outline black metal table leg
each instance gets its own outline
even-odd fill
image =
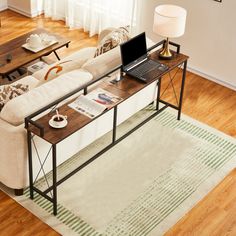
[[[160,77],[157,83],[158,88],[157,93],[156,106],[156,110],[159,110],[160,97],[161,89],[161,83],[162,77]]]
[[[32,146],[31,142],[32,136],[30,131],[27,131],[27,135],[28,151],[28,156],[29,172],[29,180],[30,194],[30,198],[32,199],[34,198],[33,181],[33,169],[32,152]]]
[[[87,88],[88,87],[84,88],[84,95],[87,95],[88,91]]]
[[[117,119],[117,106],[114,107],[113,122],[113,129],[112,142],[113,144],[116,140],[116,133]]]
[[[58,60],[60,61],[60,57],[58,55],[56,51],[53,51]]]
[[[179,100],[178,115],[178,120],[180,120],[182,108],[182,104],[184,91],[184,88],[186,76],[187,64],[187,59],[184,63],[183,73],[182,76],[182,80],[180,94]]]
[[[52,145],[52,163],[53,179],[53,184],[52,182],[53,190],[53,214],[56,215],[57,215],[57,172],[56,157],[57,153],[56,155],[56,145],[54,145],[56,144]]]

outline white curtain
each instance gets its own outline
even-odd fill
[[[67,0],[44,0],[44,13],[46,17],[50,17],[55,20],[65,20],[66,15],[66,11],[67,5],[68,5]]]
[[[67,25],[71,28],[82,28],[86,31],[89,31],[90,37],[97,33],[100,33],[104,28],[111,27],[127,26],[128,25],[132,26],[135,20],[134,18],[135,0],[45,0],[45,15],[51,17],[55,19],[59,19],[64,18]]]

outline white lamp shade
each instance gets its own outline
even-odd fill
[[[159,35],[165,37],[172,38],[179,37],[183,35],[185,30],[185,25],[187,12],[184,8],[174,5],[160,5],[155,8],[154,17],[153,31]]]

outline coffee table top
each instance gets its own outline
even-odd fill
[[[62,47],[67,46],[69,45],[70,41],[60,36],[50,32],[44,29],[37,29],[35,30],[30,32],[14,39],[8,42],[1,45],[0,46],[0,64],[3,64],[3,66],[0,66],[0,75],[5,75],[13,71],[26,64],[50,53]],[[40,34],[42,33],[46,33],[46,34],[54,36],[58,42],[58,43],[55,44],[46,48],[41,51],[34,53],[26,49],[22,48],[22,45],[25,44],[27,38],[32,34]],[[7,63],[6,58],[7,54],[11,54],[12,58],[11,62]]]

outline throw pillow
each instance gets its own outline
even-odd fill
[[[0,112],[6,103],[12,99],[25,93],[29,91],[29,87],[28,85],[20,84],[16,84],[14,85],[5,85],[0,87]]]
[[[129,32],[129,28],[128,26],[126,27],[121,27],[112,31],[103,38],[98,46],[94,57],[96,57],[114,48],[120,44],[125,42],[130,39]]]

